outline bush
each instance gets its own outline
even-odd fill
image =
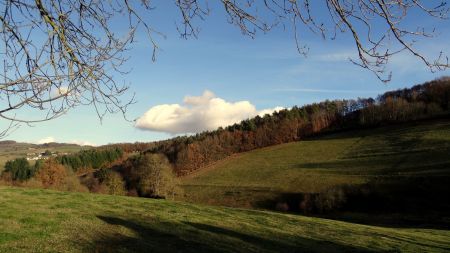
[[[30,178],[34,175],[35,172],[34,167],[33,169],[25,158],[18,158],[16,159],[11,161],[7,161],[5,165],[5,169],[3,173],[10,173],[11,179],[14,180],[22,181],[26,180]]]
[[[277,202],[275,208],[278,211],[285,212],[289,211],[289,205],[285,202]]]
[[[35,178],[30,178],[29,180],[25,181],[22,185],[23,187],[32,188],[43,188],[43,185],[41,181]]]
[[[121,175],[117,172],[113,171],[109,171],[106,175],[103,181],[104,184],[107,188],[107,193],[113,195],[126,195],[125,183]]]
[[[85,175],[80,178],[80,183],[86,187],[88,188],[89,192],[98,193],[102,192],[103,193],[102,189],[104,186],[100,184],[99,180],[96,178],[95,178],[93,173],[90,173]],[[107,192],[105,191],[104,191],[105,193]]]
[[[316,196],[309,193],[305,193],[307,194],[304,194],[302,199],[299,205],[299,209],[305,214],[309,214],[314,212],[315,206],[315,200],[314,196]]]
[[[109,173],[110,173],[110,169],[103,168],[98,170],[93,173],[94,178],[95,178],[101,183],[107,178]]]
[[[173,198],[176,194],[180,192],[177,179],[168,160],[164,155],[158,154],[145,154],[137,158],[136,163],[131,173],[135,187],[141,197],[142,196],[158,198]]]
[[[45,161],[41,168],[38,172],[36,176],[38,180],[40,180],[44,188],[49,188],[60,189],[64,186],[65,180],[68,175],[66,170],[64,166],[58,163],[52,159],[48,159],[50,160]]]
[[[44,162],[39,170],[36,176],[36,180],[41,183],[42,187],[47,188],[65,191],[82,192],[89,192],[88,188],[80,183],[80,181],[76,175],[70,170],[53,159],[49,159]]]
[[[299,211],[305,214],[313,214],[334,212],[340,210],[345,207],[348,201],[351,194],[355,191],[354,187],[351,187],[347,185],[338,185],[322,192],[316,193],[302,193],[300,197],[298,197],[298,211]]]
[[[89,192],[89,190],[86,186],[82,185],[79,179],[75,174],[71,173],[65,178],[63,183],[61,187],[57,188],[57,189],[65,191],[78,192]]]
[[[5,185],[9,186],[13,185],[13,180],[10,172],[7,172],[3,171],[0,177],[0,185]]]
[[[343,206],[344,203],[345,205],[346,199],[346,194],[343,188],[344,187],[333,187],[324,192],[320,193],[315,200],[315,204],[317,209],[320,213],[328,212],[337,210]]]

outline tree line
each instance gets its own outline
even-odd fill
[[[190,136],[182,136],[163,141],[148,143],[129,143],[114,144],[48,159],[44,161],[39,160],[32,167],[24,157],[7,162],[0,179],[7,182],[29,186],[66,190],[87,191],[98,193],[164,198],[172,197],[180,193],[175,175],[184,175],[233,154],[273,145],[300,140],[316,135],[334,131],[363,128],[440,116],[448,116],[450,111],[450,78],[443,78],[401,90],[387,92],[375,98],[326,101],[279,111],[270,115],[258,116],[227,127]]]
[[[171,165],[165,156],[161,154],[143,154],[132,155],[126,159],[123,150],[117,147],[102,147],[97,149],[83,150],[72,154],[49,158],[45,160],[37,160],[33,166],[24,158],[18,158],[6,162],[5,168],[0,177],[0,183],[11,185],[39,188],[47,188],[59,190],[88,192],[118,195],[125,195],[158,198],[172,198],[181,191],[178,187],[177,180]]]
[[[49,157],[44,160],[37,160],[33,166],[26,158],[18,158],[6,162],[3,172],[1,174],[0,180],[7,184],[28,186],[42,188],[47,188],[72,191],[88,191],[88,188],[80,182],[79,177],[75,172],[97,170],[101,168],[107,167],[114,162],[122,158],[124,154],[122,150],[118,148],[114,148],[108,149],[103,148],[99,149],[82,150],[76,153],[54,157]]]
[[[124,153],[122,149],[117,147],[113,148],[107,148],[95,149],[83,150],[77,153],[59,156],[56,159],[57,162],[69,168],[75,172],[81,169],[88,169],[88,168],[96,170],[99,169],[106,164],[112,163],[122,157]]]
[[[275,112],[271,115],[259,116],[213,131],[208,131],[190,136],[182,136],[163,141],[155,142],[153,147],[149,148],[146,153],[163,153],[170,161],[178,175],[184,175],[233,154],[260,148],[299,140],[319,134],[331,131],[369,127],[434,117],[438,115],[447,114],[450,110],[450,78],[446,77],[408,88],[387,92],[375,98],[362,98],[347,100],[328,100],[299,107],[295,106],[291,108]]]

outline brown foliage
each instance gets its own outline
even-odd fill
[[[1,172],[0,179],[0,185],[9,185],[7,186],[13,185],[13,180],[12,176],[10,172],[3,172],[2,174]]]
[[[450,79],[444,78],[407,89],[388,92],[380,96],[376,100],[371,98],[366,99],[326,101],[280,111],[273,114],[242,121],[240,124],[236,124],[210,132],[205,132],[192,136],[178,137],[165,141],[158,142],[147,152],[154,153],[162,153],[168,158],[178,175],[188,174],[235,153],[244,152],[260,148],[299,140],[329,131],[377,126],[383,124],[393,124],[401,122],[433,117],[450,111]]]
[[[35,177],[38,182],[32,182],[32,186],[35,187],[41,186],[45,188],[67,191],[88,192],[88,188],[80,183],[80,181],[77,176],[67,169],[62,165],[53,159],[47,159],[44,163],[40,169]]]
[[[48,159],[44,164],[37,174],[37,178],[41,181],[43,186],[46,188],[60,188],[64,185],[65,179],[68,175],[66,174],[68,174],[65,167],[52,159]]]
[[[107,193],[113,195],[126,195],[125,183],[122,177],[119,173],[114,171],[109,171],[111,172],[106,175],[105,181],[104,179],[103,183],[106,187]]]
[[[140,196],[160,198],[171,198],[180,193],[181,190],[178,186],[178,182],[171,166],[166,157],[160,154],[147,154],[137,157],[131,171],[127,173],[129,176],[129,184],[130,188],[135,189]]]

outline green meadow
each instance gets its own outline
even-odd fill
[[[407,252],[444,252],[450,250],[450,231],[434,229],[400,228],[391,228],[354,224],[340,221],[271,212],[199,205],[161,200],[82,193],[73,193],[36,189],[0,187],[0,252],[175,252],[179,251],[188,252],[370,252],[374,251]]]
[[[425,121],[376,128],[327,134],[306,140],[274,146],[236,155],[218,162],[208,167],[183,178],[181,183],[185,192],[183,199],[192,202],[213,204],[240,207],[258,207],[257,203],[273,198],[281,194],[314,193],[319,193],[336,186],[345,185],[356,186],[371,183],[381,184],[387,182],[391,185],[415,184],[419,182],[428,182],[434,187],[438,186],[433,180],[442,180],[438,183],[441,188],[446,186],[441,182],[450,179],[450,120],[446,119]]]
[[[65,153],[73,153],[79,151],[83,149],[83,147],[75,144],[57,144],[53,143],[36,145],[38,144],[20,143],[19,142],[13,143],[0,143],[0,172],[3,171],[5,163],[9,160],[13,160],[19,158],[27,157],[27,154],[32,153],[37,154],[42,153],[48,150],[52,152]],[[34,161],[29,161],[32,163]]]

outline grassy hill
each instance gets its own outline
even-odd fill
[[[301,141],[261,149],[233,156],[183,178],[182,184],[186,194],[185,199],[194,202],[242,207],[259,207],[268,201],[275,200],[283,195],[306,193],[319,193],[340,185],[360,186],[369,184],[384,188],[395,187],[393,191],[404,191],[399,196],[412,187],[416,187],[413,191],[425,194],[426,190],[433,190],[432,194],[447,192],[450,175],[450,119],[441,119],[389,126],[379,128],[336,133]],[[416,196],[416,200],[420,198],[434,200],[438,196]],[[441,204],[449,205],[448,201],[440,199]],[[381,187],[387,183],[390,187]],[[434,209],[430,206],[425,208]]]
[[[52,152],[67,153],[77,152],[83,148],[83,147],[75,144],[59,143],[35,144],[15,142],[16,141],[0,141],[0,173],[3,169],[6,161],[11,160],[22,157],[27,157],[27,154],[32,153],[42,153],[48,150]]]
[[[20,188],[0,187],[0,252],[301,252],[371,252],[375,251],[432,252],[450,251],[450,232],[444,230],[377,227],[324,219],[268,212],[218,207],[213,207],[160,200],[79,193],[72,193]]]

